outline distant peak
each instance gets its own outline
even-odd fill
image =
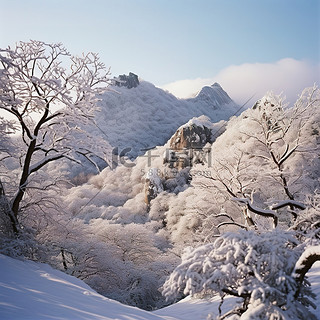
[[[221,88],[222,89],[221,85],[218,83],[216,82],[212,84],[211,87],[213,88],[217,87],[215,88]]]
[[[139,79],[137,75],[131,72],[127,75],[123,74],[113,78],[113,85],[121,87],[126,87],[129,89],[137,87],[139,84]]]
[[[215,106],[226,104],[228,104],[232,102],[232,100],[228,95],[223,89],[219,83],[215,82],[210,86],[204,86],[197,95],[194,99],[197,100],[205,101]]]

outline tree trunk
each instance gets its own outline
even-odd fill
[[[19,188],[17,193],[12,203],[11,209],[16,220],[17,218],[18,220],[18,215],[20,207],[20,204],[24,196],[27,185],[29,174],[29,172],[32,156],[34,152],[36,144],[36,139],[32,140],[28,148],[26,155],[20,180],[19,184]]]
[[[3,213],[9,218],[13,233],[16,234],[18,233],[18,222],[11,209],[10,206],[9,202],[5,194],[4,188],[1,179],[0,181],[0,205],[4,206],[3,207]]]

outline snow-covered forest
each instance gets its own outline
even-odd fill
[[[72,56],[62,45],[31,41],[0,51],[0,253],[16,259],[24,259],[43,263],[83,281],[101,295],[128,305],[151,311],[149,319],[158,319],[157,315],[182,299],[215,300],[205,319],[320,319],[315,292],[320,292],[318,284],[308,282],[308,276],[320,259],[320,91],[316,85],[304,89],[292,105],[287,104],[284,96],[268,92],[256,101],[249,99],[245,105],[237,105],[218,83],[203,88],[194,98],[180,99],[133,74],[112,77],[97,55],[91,53],[78,57]],[[10,315],[10,305],[0,303],[0,314]]]

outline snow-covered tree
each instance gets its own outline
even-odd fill
[[[305,192],[312,192],[317,184],[316,170],[319,165],[317,137],[319,133],[320,101],[320,90],[316,87],[305,89],[293,107],[287,107],[282,97],[270,93],[256,103],[253,108],[247,110],[237,118],[230,120],[225,133],[220,136],[212,146],[213,157],[210,182],[199,181],[200,186],[202,184],[228,196],[230,200],[240,205],[243,224],[250,228],[261,228],[261,221],[264,221],[264,227],[270,228],[271,224],[265,222],[269,220],[276,227],[279,223],[293,225],[300,211],[307,207],[303,204]]]
[[[119,278],[118,288],[109,289],[105,288],[105,292],[120,301],[146,309],[150,309],[164,302],[158,289],[161,284],[165,281],[165,277],[174,269],[173,264],[177,262],[175,257],[169,254],[161,247],[164,240],[154,234],[151,228],[149,230],[148,225],[137,224],[133,223],[124,225],[114,224],[106,220],[97,219],[91,223],[91,227],[100,242],[104,243],[114,249],[113,260],[118,264],[119,268],[123,272],[118,274]]]
[[[307,307],[314,306],[311,299],[313,295],[306,279],[307,272],[315,261],[319,260],[319,196],[317,191],[308,202],[307,194],[313,192],[318,185],[319,151],[319,124],[320,110],[319,89],[314,87],[305,90],[292,108],[287,107],[280,96],[270,94],[259,101],[253,108],[230,120],[224,133],[212,144],[212,160],[211,176],[197,177],[191,181],[196,188],[202,188],[206,195],[211,188],[213,200],[208,199],[213,205],[199,214],[203,219],[197,229],[205,243],[213,242],[194,249],[187,249],[182,257],[182,262],[171,275],[163,287],[163,293],[169,298],[178,299],[186,295],[207,296],[219,294],[221,298],[221,305],[227,296],[233,296],[242,302],[225,314],[216,309],[217,319],[315,319]],[[222,233],[227,225],[238,229],[238,233]],[[193,171],[200,172],[202,166],[196,166]],[[290,228],[290,232],[280,230]]]
[[[46,260],[56,268],[83,280],[98,292],[113,299],[145,309],[150,309],[164,305],[164,298],[158,290],[177,263],[177,258],[164,250],[159,249],[161,241],[152,231],[142,224],[134,224],[121,225],[102,219],[95,219],[89,224],[85,223],[80,219],[71,219],[65,223],[61,220],[59,224],[50,224],[47,228],[43,228],[38,238],[49,250]]]
[[[81,130],[80,126],[92,121],[97,101],[97,94],[108,82],[108,71],[99,59],[98,55],[91,53],[79,57],[71,56],[67,50],[60,44],[49,44],[39,41],[19,42],[14,49],[9,48],[0,50],[0,111],[10,119],[15,119],[15,125],[19,127],[19,133],[23,146],[21,155],[17,154],[20,164],[19,181],[16,185],[16,190],[12,192],[10,201],[11,209],[10,217],[13,230],[17,233],[19,228],[19,216],[22,201],[26,198],[26,194],[31,185],[41,190],[49,187],[50,183],[46,186],[39,185],[36,176],[47,164],[64,158],[79,163],[79,154],[92,161],[92,155],[104,158],[104,142],[96,137],[91,137]]]
[[[220,295],[222,304],[225,296],[233,296],[238,298],[242,301],[224,315],[220,314],[218,319],[226,319],[231,316],[235,319],[316,319],[307,307],[311,306],[315,307],[312,301],[313,294],[303,272],[306,258],[310,257],[314,259],[314,255],[300,256],[304,250],[292,233],[275,230],[271,232],[256,234],[254,231],[242,231],[238,233],[226,233],[218,238],[214,243],[201,246],[195,249],[187,249],[182,257],[182,262],[174,271],[164,285],[163,292],[168,299],[175,299],[187,294],[208,296],[216,294]]]
[[[295,231],[298,237],[302,241],[308,242],[312,245],[316,241],[320,239],[320,191],[316,189],[313,194],[307,195],[305,201],[306,205],[306,209],[299,214],[296,221],[290,229]]]
[[[256,112],[253,113],[251,120],[257,123],[260,130],[255,134],[243,133],[256,140],[261,147],[264,153],[254,154],[255,157],[259,157],[268,162],[273,170],[273,176],[274,182],[278,184],[283,190],[288,200],[295,200],[295,189],[291,190],[289,182],[291,177],[287,177],[286,169],[286,165],[289,158],[294,156],[296,153],[305,151],[308,143],[303,136],[304,127],[309,124],[308,121],[311,113],[318,113],[320,104],[320,90],[315,86],[310,88],[306,88],[302,93],[292,108],[288,107],[281,96],[277,96],[273,94],[269,94],[255,104],[253,108]],[[295,210],[293,204],[288,203],[291,210]],[[312,156],[310,149],[309,156]]]

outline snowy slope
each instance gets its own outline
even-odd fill
[[[219,302],[217,298],[206,300],[186,299],[166,308],[153,312],[148,312],[113,301],[98,294],[80,280],[53,269],[50,266],[29,261],[21,261],[0,255],[0,320],[18,320],[75,319],[79,320],[83,319],[92,320],[96,319],[103,320],[195,320],[206,319],[208,314],[217,315]],[[320,262],[309,273],[310,280],[318,298],[316,304],[320,307]],[[232,299],[228,299],[224,304],[225,309],[232,306]],[[320,309],[316,313],[320,320]]]
[[[29,261],[20,261],[1,255],[0,256],[0,319],[5,320],[19,319],[23,320],[52,319],[84,319],[91,320],[95,319],[104,320],[158,320],[162,319],[173,320],[175,318],[158,316],[136,308],[127,306],[99,295],[83,282],[80,280],[53,269],[50,266]]]
[[[128,147],[133,149],[130,154],[130,157],[135,157],[140,154],[144,154],[143,149],[153,147],[157,145],[163,145],[179,127],[187,122],[192,118],[197,116],[206,115],[214,122],[221,120],[226,120],[237,112],[239,106],[235,104],[218,83],[210,87],[204,87],[195,98],[186,100],[180,99],[165,91],[156,87],[152,84],[142,80],[136,88],[127,89],[126,87],[112,87],[113,91],[107,91],[101,97],[100,106],[101,110],[97,116],[97,122],[98,128],[93,127],[89,130],[95,130],[98,135],[103,135],[113,147],[117,147],[121,150]]]

